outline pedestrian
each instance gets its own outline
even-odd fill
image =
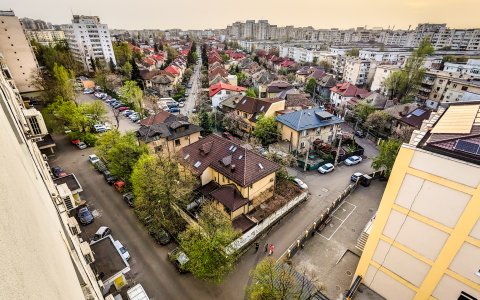
[[[259,244],[257,241],[255,244],[255,253],[257,253],[259,248]]]
[[[266,243],[264,248],[264,252],[267,253],[269,248],[269,244],[267,243]]]
[[[274,251],[274,245],[272,244],[270,244],[269,251],[269,255],[272,255]]]

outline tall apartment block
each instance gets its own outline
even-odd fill
[[[24,93],[34,92],[40,90],[35,85],[33,81],[34,76],[37,72],[39,67],[30,44],[26,37],[19,19],[15,15],[13,11],[0,11],[0,51],[3,55],[3,60],[8,64],[10,75],[15,82],[19,92],[23,94]]]
[[[94,71],[92,64],[92,60],[94,63],[97,59],[105,63],[106,67],[111,59],[115,65],[116,61],[113,49],[109,30],[107,24],[101,24],[98,16],[90,16],[74,15],[71,24],[64,26],[65,35],[68,43],[75,58],[84,65],[86,71]]]
[[[460,299],[465,300],[480,299],[480,101],[451,103],[447,108],[442,107],[412,135],[410,143],[402,145],[396,160],[355,274],[362,277],[363,284],[375,291],[386,299],[450,299]]]

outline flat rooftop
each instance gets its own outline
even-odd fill
[[[79,193],[83,191],[83,189],[74,174],[68,174],[67,176],[56,178],[53,180],[56,185],[60,185],[61,184],[66,183],[68,187],[72,193],[73,194]]]
[[[93,263],[98,273],[104,273],[103,282],[119,272],[130,266],[126,263],[114,245],[112,236],[109,236],[91,245],[90,246],[93,252],[94,252],[95,262]]]

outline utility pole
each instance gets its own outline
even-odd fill
[[[307,149],[305,160],[304,167],[304,171],[306,171],[308,162],[309,152],[311,144],[311,136],[309,139],[309,143]]]
[[[341,147],[342,142],[343,134],[340,135],[339,144],[337,150],[335,159],[334,164],[334,166],[336,166],[338,162],[338,159]]]

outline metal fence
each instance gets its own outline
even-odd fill
[[[329,224],[332,219],[332,214],[341,204],[357,187],[360,183],[360,180],[355,181],[357,182],[351,184],[332,202],[330,206],[325,209],[320,216],[299,235],[296,240],[292,243],[284,254],[280,258],[290,259],[301,249],[303,248],[307,240],[315,235],[315,232],[320,232]],[[382,176],[383,171],[377,171],[367,175],[369,175],[372,179],[377,179]]]

